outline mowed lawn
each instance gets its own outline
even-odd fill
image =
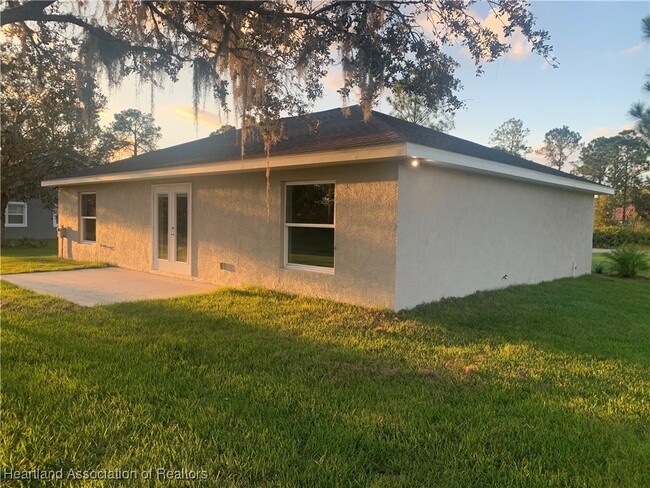
[[[511,486],[650,487],[650,279],[625,280],[604,276],[590,276],[530,286],[521,286],[428,305],[399,314],[265,291],[257,288],[230,289],[184,298],[85,308],[2,283],[2,467],[11,469],[142,470],[153,468],[206,470],[209,477],[204,486],[347,486],[506,487]],[[151,486],[138,478],[128,486]]]
[[[65,270],[104,267],[108,265],[106,263],[98,262],[84,262],[62,259],[57,256],[57,249],[53,247],[49,246],[40,248],[15,248],[11,249],[5,248],[1,248],[0,269],[3,274]]]

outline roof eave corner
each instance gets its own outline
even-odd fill
[[[590,193],[594,195],[613,195],[614,191],[612,188],[596,183],[533,170],[495,161],[479,158],[458,153],[407,142],[407,155],[412,158],[416,158],[434,165],[477,173],[490,174],[505,178],[512,179]]]

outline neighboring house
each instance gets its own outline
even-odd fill
[[[53,239],[57,237],[57,218],[56,209],[54,212],[43,207],[40,200],[33,199],[26,202],[16,201],[10,201],[5,210],[5,221],[3,237],[7,239],[21,239],[25,238],[34,239]]]
[[[268,162],[261,139],[250,137],[242,159],[236,130],[44,182],[44,186],[59,186],[60,223],[68,228],[63,251],[68,258],[105,261],[128,268],[183,276],[224,285],[257,285],[273,289],[398,310],[425,302],[514,284],[531,283],[590,273],[594,194],[613,194],[611,189],[570,174],[376,112],[366,123],[359,107],[352,107],[348,118],[337,109],[311,115],[320,121],[318,132],[309,131],[306,121],[296,117],[283,119],[284,138],[273,147]],[[268,197],[265,174],[267,162],[271,167]]]
[[[619,206],[614,208],[612,214],[612,220],[618,223],[623,223],[623,207]],[[638,216],[637,214],[635,205],[627,205],[625,214],[626,218],[625,221],[634,220]]]

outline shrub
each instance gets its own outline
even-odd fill
[[[56,239],[35,239],[23,238],[21,239],[7,239],[2,242],[2,247],[10,249],[23,248],[37,248],[52,247],[56,247]]]
[[[650,265],[648,257],[645,252],[641,251],[634,245],[629,244],[614,250],[606,256],[611,262],[611,271],[616,274],[622,277],[633,277],[642,271],[650,269]]]
[[[597,262],[599,263],[595,263],[592,268],[592,272],[596,273],[597,274],[603,274],[605,271],[605,264],[602,262]]]
[[[624,226],[603,226],[594,228],[593,237],[593,247],[600,248],[616,248],[628,244],[634,244],[646,247],[650,247],[650,229],[635,229]]]

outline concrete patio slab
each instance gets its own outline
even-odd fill
[[[37,292],[61,297],[71,302],[84,306],[93,306],[97,305],[151,299],[158,299],[207,292],[217,289],[217,285],[120,268],[105,268],[3,275],[2,279],[14,284]]]

